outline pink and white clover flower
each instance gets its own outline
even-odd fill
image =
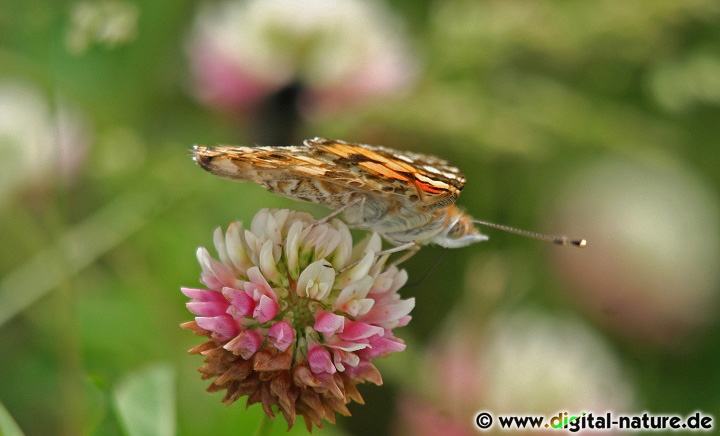
[[[191,299],[186,308],[197,317],[181,326],[208,337],[207,341],[189,351],[205,356],[205,363],[199,370],[205,379],[215,378],[208,391],[228,390],[223,401],[229,404],[247,394],[249,404],[261,402],[267,415],[274,417],[274,410],[279,410],[292,427],[298,414],[304,417],[307,428],[322,427],[322,420],[335,422],[335,411],[349,416],[346,404],[353,400],[363,402],[355,386],[368,381],[380,385],[383,379],[370,360],[404,350],[405,343],[393,334],[393,329],[407,324],[415,299],[402,300],[397,292],[407,279],[407,274],[393,266],[386,266],[387,256],[376,256],[381,249],[379,236],[374,234],[353,248],[352,238],[347,226],[338,220],[319,224],[309,213],[264,209],[257,213],[248,230],[240,222],[232,223],[224,234],[218,229],[215,233],[214,242],[219,259],[213,259],[205,248],[198,249],[197,254],[202,270],[200,280],[208,289],[182,288],[182,292]]]

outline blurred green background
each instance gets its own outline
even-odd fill
[[[426,248],[404,265],[413,284],[400,292],[417,299],[411,324],[396,333],[408,341],[408,350],[379,363],[385,386],[360,386],[367,405],[352,405],[353,415],[325,428],[328,434],[402,433],[428,418],[460,422],[457,432],[471,431],[475,412],[533,413],[609,409],[619,413],[687,414],[695,411],[720,416],[720,329],[717,324],[720,253],[717,201],[720,184],[720,2],[712,0],[576,1],[386,1],[365,12],[357,3],[306,1],[288,18],[255,0],[247,19],[232,23],[233,14],[197,18],[220,2],[100,0],[96,1],[0,0],[0,319],[0,422],[12,418],[25,434],[144,434],[234,434],[253,432],[263,412],[257,405],[245,411],[244,400],[226,408],[195,371],[202,360],[185,352],[201,341],[177,325],[191,319],[179,287],[198,285],[197,246],[211,246],[214,228],[250,218],[262,207],[292,207],[324,216],[324,209],[279,198],[250,183],[237,184],[206,174],[188,158],[192,144],[283,144],[320,136],[435,154],[457,165],[469,180],[458,203],[478,219],[588,239],[586,250],[554,246],[487,229],[490,241],[458,250]],[[212,90],[228,73],[222,62],[234,63],[233,74],[253,76],[244,95],[234,78]],[[272,432],[288,434],[280,420]],[[306,432],[299,421],[291,434]]]

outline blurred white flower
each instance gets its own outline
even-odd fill
[[[107,1],[93,2],[83,1],[75,3],[72,7],[65,40],[68,51],[74,54],[83,54],[92,44],[100,45],[111,48],[134,41],[137,34],[138,21],[140,13],[138,6],[127,1],[109,0]]]
[[[582,235],[589,240],[589,247],[581,253],[571,253],[555,250],[551,251],[558,275],[570,282],[569,301],[621,335],[631,338],[649,340],[672,347],[686,342],[688,335],[717,318],[718,294],[720,283],[720,244],[718,200],[707,188],[691,174],[671,165],[657,166],[623,161],[605,161],[583,169],[567,183],[568,191],[559,193],[560,204],[554,226]]]
[[[550,413],[562,410],[579,412],[588,410],[601,412],[612,410],[627,412],[633,405],[634,391],[630,380],[615,354],[602,337],[581,321],[574,319],[557,319],[537,314],[522,312],[497,319],[488,331],[484,344],[481,370],[484,388],[483,392],[488,409],[499,412],[526,411],[532,413]]]
[[[309,110],[334,108],[372,96],[399,92],[406,88],[416,74],[417,65],[401,32],[399,23],[380,3],[352,0],[337,2],[330,0],[276,0],[272,1],[258,0],[238,1],[232,0],[217,4],[207,4],[199,10],[188,47],[195,80],[194,90],[199,99],[212,106],[234,109],[252,108],[269,95],[297,82],[303,89],[301,100]]]
[[[12,190],[24,185],[31,185],[44,181],[67,181],[79,167],[85,157],[88,144],[88,136],[80,115],[60,102],[56,111],[51,111],[49,104],[41,93],[29,84],[17,81],[6,80],[0,82],[0,151],[4,157],[0,161],[0,200],[4,199]]]
[[[532,414],[550,417],[560,412],[576,413],[583,412],[603,413],[607,411],[630,412],[634,404],[635,391],[626,372],[613,351],[600,336],[578,320],[558,319],[532,312],[521,311],[513,314],[497,316],[481,334],[477,332],[461,319],[431,346],[426,359],[421,365],[421,384],[416,392],[406,394],[401,398],[398,434],[432,435],[436,434],[475,435],[474,418],[478,410],[487,410],[495,414]]]

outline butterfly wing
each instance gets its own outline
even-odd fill
[[[319,138],[314,138],[299,146],[215,147],[196,146],[193,150],[194,160],[207,171],[229,179],[254,181],[274,193],[290,198],[321,204],[335,210],[345,207],[359,199],[364,201],[344,210],[348,224],[360,227],[372,227],[385,218],[385,230],[402,229],[420,224],[436,210],[454,203],[465,182],[465,178],[456,168],[437,158],[416,153],[399,152],[385,147],[363,145]],[[385,217],[398,217],[391,221]]]
[[[372,180],[374,184],[381,185],[381,194],[400,196],[404,203],[412,204],[417,208],[424,208],[434,210],[447,206],[455,202],[464,186],[466,179],[458,169],[442,159],[433,156],[410,152],[401,152],[387,147],[348,143],[343,141],[315,138],[304,143],[324,153],[336,156],[334,165],[348,168],[354,173],[366,180]]]

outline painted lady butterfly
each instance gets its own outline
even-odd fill
[[[195,146],[192,152],[194,160],[207,171],[225,178],[257,182],[271,192],[287,197],[324,205],[336,211],[331,216],[341,212],[350,227],[375,231],[396,247],[398,251],[427,244],[435,244],[450,248],[461,247],[488,239],[475,228],[475,223],[554,242],[563,245],[585,246],[585,240],[570,240],[562,236],[548,236],[473,219],[454,204],[467,181],[458,169],[447,162],[434,156],[396,150],[389,148],[314,137],[297,146],[215,147]]]

